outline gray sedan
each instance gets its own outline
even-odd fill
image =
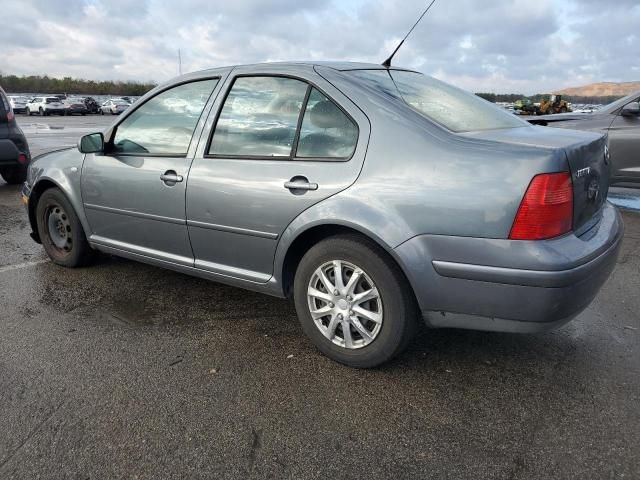
[[[357,63],[284,63],[221,68],[185,75],[151,91],[123,114],[106,132],[84,136],[76,149],[51,153],[34,160],[22,191],[33,233],[55,264],[73,268],[85,265],[100,251],[276,296],[293,298],[302,328],[319,350],[333,359],[355,367],[373,367],[397,355],[411,339],[421,319],[430,327],[450,327],[514,332],[537,332],[562,325],[585,309],[614,268],[624,230],[617,210],[606,201],[610,166],[605,135],[533,126],[473,95],[414,71]]]
[[[527,120],[533,124],[555,127],[608,133],[610,153],[611,153],[612,171],[611,185],[640,188],[640,92],[636,92],[590,113],[574,113],[533,117]]]

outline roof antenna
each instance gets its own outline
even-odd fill
[[[390,68],[392,59],[401,47],[407,38],[422,19],[432,6],[436,0],[432,0],[431,2],[405,36],[392,53],[382,64],[386,69]]]

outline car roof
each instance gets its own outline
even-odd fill
[[[195,72],[185,75],[198,77],[213,74],[223,69],[236,68],[252,68],[259,69],[263,66],[273,66],[285,68],[289,70],[298,68],[302,71],[315,66],[320,66],[330,68],[341,71],[360,70],[386,70],[386,68],[380,64],[360,62],[336,61],[289,61],[287,62],[269,62],[241,65],[234,65],[209,69]],[[396,70],[415,71],[410,69],[393,66],[391,70]]]

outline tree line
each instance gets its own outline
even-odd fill
[[[544,97],[548,97],[548,94],[537,94],[530,96],[526,96],[522,94],[506,94],[486,93],[482,92],[480,93],[476,93],[477,96],[494,103],[499,102],[505,102],[512,103],[518,100],[524,99],[528,99],[535,103],[541,101]],[[621,96],[573,96],[563,95],[563,99],[571,103],[584,104],[607,104],[623,97]]]
[[[156,86],[153,82],[115,81],[99,81],[80,79],[69,77],[58,78],[54,77],[35,75],[26,76],[4,75],[0,73],[0,86],[9,93],[76,94],[86,94],[124,96],[141,96]],[[502,94],[479,92],[478,96],[494,103],[499,102],[507,102],[512,103],[521,99],[527,98],[534,102],[539,102],[546,94],[536,94],[528,97],[522,94]],[[616,100],[622,96],[563,96],[566,100],[573,103],[592,104],[606,104]]]
[[[156,86],[154,83],[148,82],[144,83],[129,81],[99,81],[80,79],[69,77],[58,78],[38,75],[22,76],[0,74],[0,86],[8,93],[74,94],[132,96],[141,96]]]

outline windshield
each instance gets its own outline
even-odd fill
[[[529,125],[508,112],[486,101],[475,95],[430,77],[414,72],[395,70],[360,70],[349,72],[376,89],[388,95],[401,100],[426,117],[454,132],[460,132],[521,127]]]
[[[617,110],[637,99],[640,97],[640,92],[635,92],[604,106],[599,110],[599,112],[612,114],[617,112]]]
[[[13,97],[8,97],[15,102],[24,103],[28,102],[28,98],[27,97],[19,96],[11,96]]]
[[[50,98],[46,98],[46,103],[49,104],[56,103],[60,103],[60,99],[56,97],[48,97]]]
[[[112,100],[113,103],[117,105],[129,105],[126,101],[122,100]]]

